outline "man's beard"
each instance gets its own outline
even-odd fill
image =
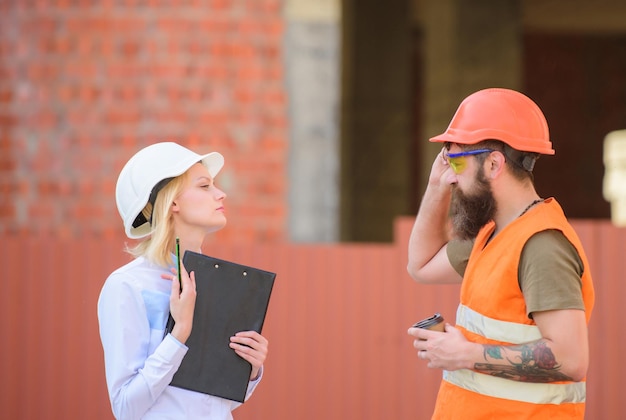
[[[476,176],[473,190],[470,194],[462,192],[456,183],[453,186],[450,210],[450,215],[454,236],[462,239],[471,239],[477,236],[480,229],[488,222],[493,219],[497,208],[495,200],[489,183],[485,177],[483,172],[479,170]]]

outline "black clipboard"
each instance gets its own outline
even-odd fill
[[[231,336],[240,331],[257,331],[261,334],[276,274],[266,271],[186,250],[183,259],[184,266],[188,272],[195,272],[196,287],[197,293],[192,331],[186,343],[188,351],[173,378],[170,385],[228,399],[239,402],[244,402],[252,368],[250,364],[235,353],[229,346]],[[170,333],[174,323],[170,315],[165,333]]]

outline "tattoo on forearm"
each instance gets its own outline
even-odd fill
[[[504,363],[477,363],[473,366],[477,371],[494,376],[524,382],[537,382],[542,383],[558,381],[570,381],[573,379],[559,371],[561,366],[557,362],[553,353],[544,340],[540,340],[535,342],[514,346],[492,345],[483,345],[485,362],[500,360]]]

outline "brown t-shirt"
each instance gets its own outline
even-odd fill
[[[575,248],[559,230],[546,230],[535,234],[528,240],[523,249],[518,270],[518,281],[526,302],[527,315],[531,318],[533,312],[564,309],[585,309],[582,294],[582,283],[581,278],[584,268],[579,255]],[[447,252],[448,258],[456,271],[463,277],[473,245],[473,240],[453,240],[448,243]]]

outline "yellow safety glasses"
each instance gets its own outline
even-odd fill
[[[466,157],[468,156],[481,154],[484,153],[489,153],[493,151],[492,149],[478,149],[476,150],[472,150],[456,153],[446,154],[445,156],[451,168],[455,174],[459,174],[463,172],[467,165]]]

